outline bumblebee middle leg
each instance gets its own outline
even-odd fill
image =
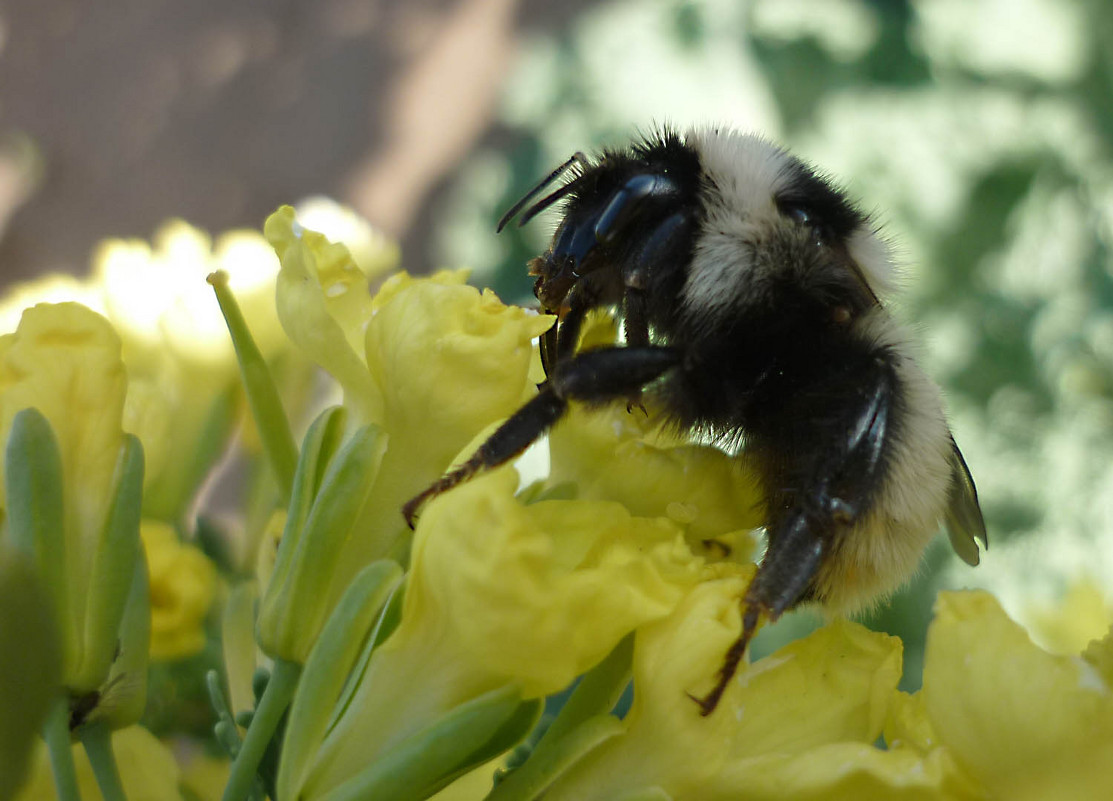
[[[603,348],[582,353],[557,365],[549,379],[538,394],[503,423],[468,460],[446,474],[404,505],[401,513],[412,528],[417,511],[425,502],[482,472],[504,464],[519,455],[564,415],[571,400],[601,403],[626,398],[677,365],[681,354],[673,348],[652,346]]]

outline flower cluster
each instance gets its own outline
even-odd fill
[[[28,307],[0,340],[0,438],[5,442],[0,545],[0,653],[18,654],[0,669],[0,696],[19,698],[20,708],[0,721],[0,797],[80,796],[92,777],[105,798],[173,798],[214,785],[210,759],[180,765],[140,721],[148,660],[175,660],[203,650],[218,597],[224,675],[211,678],[217,739],[234,758],[216,782],[228,801],[265,794],[279,801],[322,798],[571,799],[1099,798],[1113,783],[1113,634],[1068,657],[1044,652],[983,592],[941,594],[927,647],[923,690],[901,693],[902,643],[896,638],[839,620],[743,668],[708,718],[691,699],[706,693],[740,625],[740,601],[750,580],[760,499],[741,458],[661,432],[639,412],[576,409],[551,432],[546,476],[524,485],[513,466],[491,470],[428,503],[411,533],[400,514],[401,504],[459,460],[536,391],[538,337],[553,322],[469,286],[462,271],[417,278],[396,272],[371,291],[393,257],[388,249],[351,248],[309,228],[306,217],[283,207],[255,234],[216,247],[180,224],[165,231],[156,247],[118,242],[102,250],[96,279],[66,286],[75,302],[45,303],[28,287],[13,301]],[[188,512],[241,422],[249,487],[222,550],[199,538]],[[334,390],[314,409],[304,386],[319,366]],[[614,338],[612,321],[596,318],[584,337]],[[53,780],[31,737],[41,729],[49,746]],[[615,705],[632,682],[632,705],[619,715]],[[71,757],[71,735],[86,748],[88,761]],[[237,275],[243,264],[257,265],[255,284]],[[222,311],[222,339],[205,326]]]

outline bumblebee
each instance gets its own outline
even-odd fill
[[[669,129],[593,159],[577,152],[509,210],[498,225],[500,231],[517,216],[521,225],[559,202],[562,216],[547,252],[529,262],[541,308],[558,318],[539,344],[547,378],[535,396],[505,422],[469,459],[407,503],[402,512],[411,525],[420,504],[481,472],[519,455],[563,416],[570,402],[639,404],[645,396],[670,424],[730,450],[743,449],[762,490],[767,549],[742,603],[742,632],[724,657],[713,691],[696,700],[705,716],[715,709],[763,616],[773,620],[802,603],[817,603],[834,613],[851,613],[891,593],[913,574],[928,543],[944,523],[957,555],[974,566],[988,541],[973,479],[947,425],[939,389],[914,360],[910,336],[881,301],[892,288],[893,258],[871,221],[831,181],[785,151],[754,135],[708,127],[679,134]],[[586,313],[602,306],[619,310],[625,341],[578,353],[576,349]]]

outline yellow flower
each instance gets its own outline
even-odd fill
[[[148,560],[151,604],[151,631],[150,654],[153,661],[166,661],[188,657],[201,651],[205,644],[204,623],[213,599],[216,582],[215,570],[208,558],[196,547],[182,543],[172,527],[159,521],[144,520],[140,532]]]
[[[144,508],[146,516],[172,521],[179,517],[211,465],[223,451],[236,413],[237,363],[225,323],[206,277],[212,272],[224,269],[262,353],[271,359],[288,348],[274,308],[274,286],[279,264],[266,240],[256,231],[231,231],[220,236],[215,244],[207,234],[178,219],[162,225],[151,244],[141,240],[105,240],[95,252],[92,282],[101,289],[106,313],[120,335],[131,381],[125,417],[128,430],[138,434],[149,455]]]
[[[351,209],[327,197],[315,196],[299,202],[296,207],[296,217],[305,228],[321,233],[330,241],[340,243],[346,247],[355,263],[369,280],[377,279],[396,269],[400,260],[400,249],[395,242],[369,224],[366,220]]]
[[[101,524],[108,506],[115,462],[123,434],[120,424],[127,381],[118,338],[106,319],[73,302],[54,305],[39,305],[25,311],[16,333],[0,337],[0,440],[6,441],[14,415],[24,408],[35,407],[49,420],[62,448],[63,472],[83,480],[72,488],[77,495],[68,519],[86,533]],[[78,551],[78,562],[89,556]],[[92,534],[80,540],[91,544]]]
[[[1036,642],[1049,651],[1063,655],[1075,655],[1081,652],[1091,640],[1103,636],[1113,622],[1113,605],[1106,597],[1100,585],[1092,578],[1084,577],[1073,583],[1060,603],[1053,606],[1031,606],[1023,621]]]
[[[129,372],[129,387],[124,411],[125,429],[136,434],[144,445],[147,460],[145,514],[174,521],[182,512],[214,460],[223,452],[236,414],[236,362],[225,324],[206,277],[211,272],[224,269],[262,353],[269,359],[290,351],[275,310],[274,289],[279,264],[271,247],[257,231],[231,231],[212,241],[208,235],[180,220],[169,221],[156,232],[153,245],[140,240],[106,240],[99,245],[93,257],[93,274],[86,281],[57,275],[10,288],[0,306],[0,333],[14,331],[23,309],[42,302],[77,301],[106,316],[122,340],[122,353]]]
[[[374,653],[347,707],[318,749],[297,787],[286,788],[289,796],[314,797],[328,792],[391,751],[398,743],[468,701],[501,687],[516,687],[524,699],[558,691],[605,656],[632,629],[667,615],[702,575],[701,560],[693,558],[679,529],[665,520],[636,519],[616,503],[556,500],[524,506],[513,498],[518,476],[506,467],[456,489],[430,504],[417,527],[411,571],[399,627]]]
[[[367,534],[351,542],[351,554],[341,562],[353,568],[346,578],[378,557],[393,555],[407,533],[399,511],[403,503],[441,475],[457,454],[485,428],[515,411],[535,390],[527,372],[536,350],[531,342],[550,325],[552,320],[500,302],[494,294],[465,285],[466,272],[443,272],[426,279],[399,274],[388,279],[374,298],[369,295],[366,278],[345,248],[300,225],[290,207],[283,207],[270,216],[264,229],[282,262],[277,291],[278,312],[289,338],[334,377],[344,390],[344,405],[352,412],[350,428],[372,421],[389,437],[387,449],[360,526]]]
[[[363,354],[363,332],[372,312],[366,277],[343,245],[333,243],[317,232],[305,228],[297,221],[293,207],[283,206],[267,218],[264,228],[264,235],[278,256],[281,265],[276,285],[276,305],[279,318],[287,336],[308,358],[322,367],[339,383],[344,392],[346,403],[356,411],[362,423],[381,419],[381,400],[378,389],[367,374]]]
[[[125,357],[130,367],[146,374],[158,374],[168,356],[191,366],[220,371],[230,378],[235,372],[235,358],[222,315],[205,277],[221,268],[229,274],[229,281],[261,350],[271,356],[285,344],[271,297],[279,265],[265,239],[255,231],[232,231],[224,234],[214,243],[206,233],[179,219],[166,222],[156,233],[151,244],[141,240],[105,240],[95,252],[93,281],[103,287],[106,309],[125,344]]]
[[[985,797],[1015,800],[1056,798],[1087,799],[1106,798],[1113,783],[1113,689],[1098,668],[1078,657],[1052,655],[1035,646],[1022,627],[1008,618],[996,600],[986,592],[941,593],[936,604],[936,617],[929,631],[924,672],[922,712],[932,731],[931,742],[944,747],[964,774],[981,789]]]
[[[616,799],[626,795],[675,799],[888,798],[882,792],[891,786],[876,777],[898,775],[914,788],[920,768],[918,758],[892,758],[873,747],[900,675],[900,641],[845,621],[836,622],[741,670],[712,716],[703,718],[688,693],[698,696],[708,689],[722,658],[740,628],[739,599],[747,584],[742,578],[725,578],[697,585],[669,617],[644,627],[637,634],[634,661],[635,700],[621,733],[602,743],[559,777],[545,799]]]
[[[16,416],[29,409],[36,409],[43,426],[32,426],[37,431],[52,430],[58,456],[59,508],[37,512],[58,515],[61,531],[42,531],[43,537],[35,543],[38,566],[53,597],[64,648],[64,684],[75,695],[98,690],[107,679],[110,665],[116,661],[121,614],[132,588],[138,550],[138,531],[114,529],[112,523],[118,513],[117,494],[138,468],[137,481],[142,475],[141,453],[120,427],[127,384],[118,337],[104,318],[79,304],[38,305],[26,311],[15,333],[0,337],[0,443],[9,443]],[[35,452],[13,456],[22,460],[45,457],[46,441],[39,435],[31,446]],[[0,506],[10,507],[11,501],[0,488]]]
[[[398,511],[403,503],[437,479],[469,444],[490,425],[512,414],[537,391],[528,371],[536,350],[533,340],[550,326],[552,320],[503,303],[489,290],[479,291],[465,284],[466,271],[454,271],[419,279],[401,273],[388,280],[373,300],[374,315],[368,325],[365,339],[368,372],[383,390],[383,427],[390,439],[378,480],[373,488],[363,523],[377,540],[367,543],[369,553],[389,553],[396,539],[407,533]]]
[[[100,313],[104,313],[102,292],[96,286],[66,274],[51,274],[8,287],[0,301],[0,334],[12,333],[16,330],[24,310],[40,303],[56,304],[73,301]]]
[[[181,801],[182,797],[178,787],[179,769],[169,749],[143,727],[135,725],[113,732],[112,745],[127,801]],[[54,801],[57,796],[45,746],[39,742],[32,765],[30,781],[16,797],[16,801]],[[77,772],[78,788],[83,799],[94,801],[102,797],[84,748],[75,742],[72,750]]]

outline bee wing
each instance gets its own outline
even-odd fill
[[[968,466],[952,436],[951,479],[951,486],[948,496],[944,520],[953,549],[968,565],[975,566],[979,563],[979,552],[978,543],[988,550],[988,538],[985,524],[979,505],[976,488]]]

